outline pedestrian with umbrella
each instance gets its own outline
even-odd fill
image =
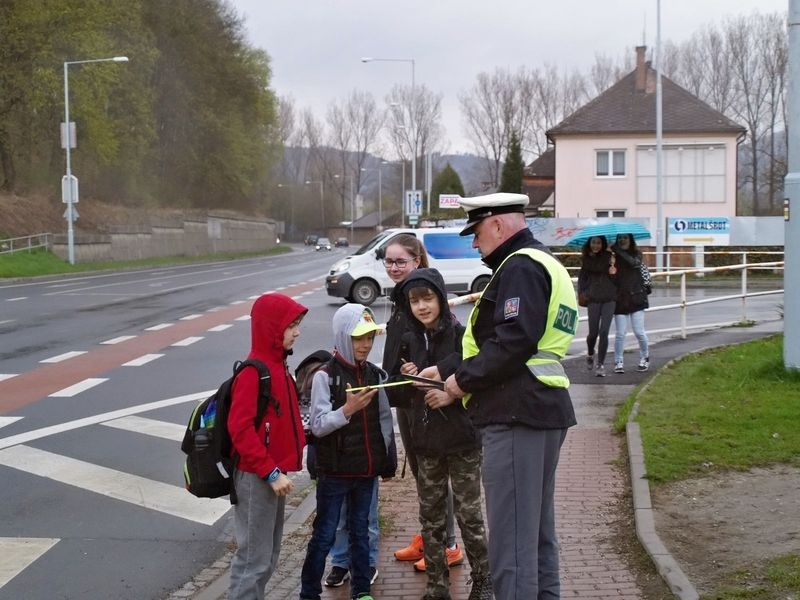
[[[648,339],[645,331],[644,310],[649,307],[648,296],[650,291],[643,278],[643,270],[642,255],[638,248],[633,234],[620,232],[611,248],[616,257],[617,300],[614,313],[615,333],[614,355],[615,363],[614,372],[618,374],[624,373],[624,362],[623,357],[625,336],[629,319],[639,346],[639,354],[638,371],[647,371],[649,367]]]
[[[615,256],[610,250],[605,236],[592,236],[582,246],[582,260],[578,280],[579,297],[583,296],[586,301],[589,331],[586,338],[587,348],[586,364],[589,371],[594,370],[596,377],[606,377],[604,364],[607,352],[610,327],[614,316],[617,292]],[[597,345],[597,355],[595,363],[595,345]]]

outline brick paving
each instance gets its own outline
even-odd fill
[[[563,448],[557,478],[556,500],[557,522],[561,548],[562,598],[586,598],[626,600],[643,600],[643,596],[627,564],[615,551],[611,543],[613,523],[617,517],[614,507],[625,490],[625,482],[619,468],[614,465],[621,452],[621,439],[612,435],[608,427],[578,427],[571,428]],[[379,558],[379,578],[371,588],[375,598],[396,599],[422,598],[425,586],[425,576],[413,570],[412,563],[395,561],[393,550],[405,545],[418,530],[418,506],[412,477],[407,477],[381,482],[380,493],[381,525],[387,533],[382,534]],[[268,600],[280,600],[299,597],[299,575],[310,530],[310,521],[284,540],[280,569],[269,583]],[[465,560],[465,565],[451,568],[451,594],[454,600],[467,598],[469,591],[469,568]],[[324,588],[322,597],[331,600],[348,600],[350,586],[346,584],[338,588]]]
[[[623,438],[613,436],[607,414],[596,415],[599,386],[577,385],[572,388],[579,425],[570,429],[562,453],[557,475],[556,494],[557,527],[561,549],[562,598],[585,598],[627,600],[645,600],[627,563],[614,549],[612,542],[619,503],[626,490],[625,476],[617,464],[622,452]],[[380,484],[380,513],[382,532],[379,556],[379,576],[371,591],[376,599],[401,599],[422,598],[425,586],[425,574],[414,572],[412,563],[395,561],[393,551],[407,544],[418,529],[418,506],[414,483],[409,471],[405,478],[398,477]],[[313,496],[304,501],[294,495],[287,509],[287,519],[309,516],[295,528],[288,526],[282,545],[280,565],[267,586],[266,600],[283,600],[299,597],[300,574],[313,519]],[[454,600],[465,599],[469,594],[469,565],[465,564],[451,569],[451,595]],[[348,600],[349,584],[337,588],[323,588],[322,597],[327,600]],[[223,600],[226,596],[223,588],[216,595],[207,591],[196,600]],[[610,394],[608,405],[616,405],[624,391],[620,388]],[[217,583],[218,590],[227,579],[225,573]]]

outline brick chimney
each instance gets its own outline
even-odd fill
[[[647,65],[645,61],[645,57],[647,46],[636,46],[636,66],[635,89],[638,92],[646,92],[647,74]]]

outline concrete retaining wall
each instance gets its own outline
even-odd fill
[[[148,227],[137,226],[100,235],[75,233],[74,238],[75,262],[91,262],[133,260],[169,256],[195,256],[268,250],[277,244],[279,224],[273,220],[225,217],[209,214],[205,219],[178,221],[173,219],[153,223]],[[66,261],[68,255],[67,235],[55,235],[52,242],[52,252]]]

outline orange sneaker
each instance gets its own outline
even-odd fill
[[[452,549],[446,549],[446,555],[448,567],[460,565],[463,563],[463,554],[459,546],[457,544],[456,547]],[[426,572],[426,567],[424,558],[414,563],[414,570],[421,572]]]
[[[421,559],[424,555],[422,538],[420,534],[415,534],[412,539],[409,545],[399,550],[394,553],[396,560],[403,561],[416,561]]]

